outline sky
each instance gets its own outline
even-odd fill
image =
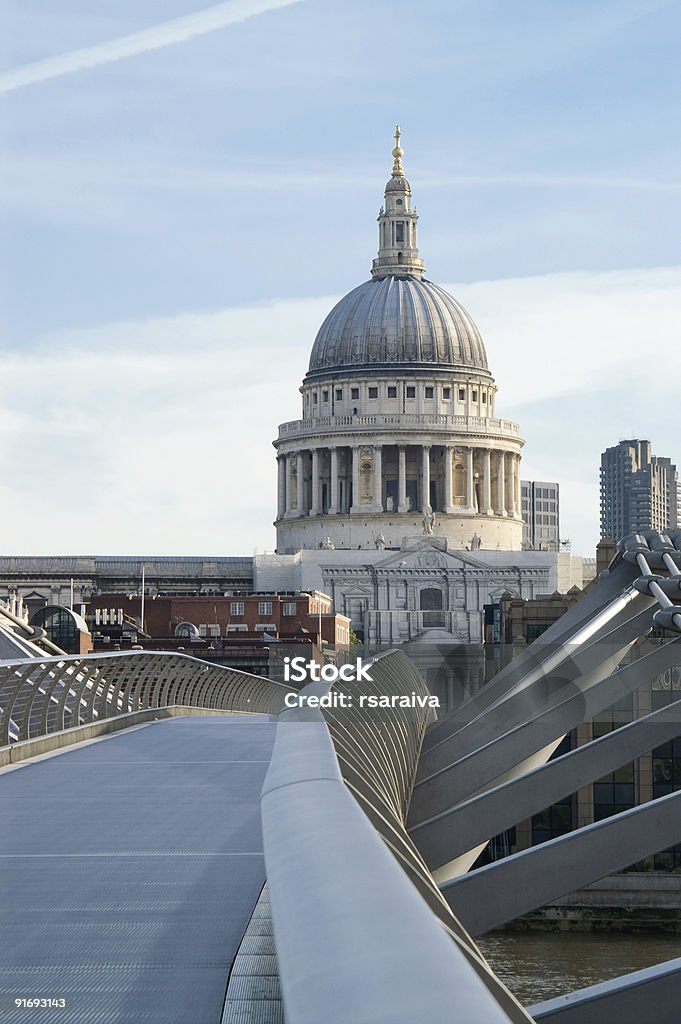
[[[561,532],[576,552],[591,555],[598,539],[599,452],[627,436],[649,438],[655,453],[681,462],[681,411],[673,399],[681,377],[681,134],[678,129],[681,7],[675,0],[379,0],[236,0],[214,4],[198,0],[59,0],[3,0],[0,35],[0,554],[242,555],[275,547],[276,467],[272,443],[279,423],[300,416],[300,385],[317,329],[335,300],[366,278],[377,247],[376,217],[391,164],[394,123],[401,123],[405,167],[419,214],[419,244],[429,277],[455,294],[479,324],[499,389],[496,414],[518,421],[524,441],[522,476],[561,484]]]

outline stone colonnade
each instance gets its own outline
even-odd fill
[[[429,506],[435,512],[497,515],[520,518],[520,455],[516,452],[473,446],[446,444],[441,445],[380,444],[317,446],[278,456],[278,519],[325,515],[378,513],[406,513]]]

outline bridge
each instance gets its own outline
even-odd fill
[[[471,698],[441,718],[435,718],[422,677],[400,649],[378,655],[369,666],[372,682],[310,683],[299,693],[282,684],[184,656],[145,651],[76,656],[45,650],[46,638],[5,614],[0,631],[0,788],[3,827],[0,849],[3,931],[0,979],[1,1020],[169,1024],[426,1024],[539,1021],[560,1024],[664,1024],[677,1020],[681,994],[681,958],[537,1005],[524,1007],[494,974],[475,942],[477,936],[681,840],[681,790],[479,868],[472,867],[490,838],[681,733],[681,700],[551,760],[564,735],[680,661],[681,639],[681,533],[627,537],[610,568],[578,603]],[[361,693],[388,698],[386,707],[359,706]],[[656,625],[666,631],[658,643],[646,638]],[[333,693],[333,706],[317,706]]]

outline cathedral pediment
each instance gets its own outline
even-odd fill
[[[346,599],[356,598],[361,599],[370,599],[373,595],[373,587],[370,585],[364,585],[356,582],[348,586],[343,586],[343,594]]]
[[[464,552],[455,552],[444,550],[441,544],[424,538],[421,542],[398,552],[391,552],[389,556],[374,564],[376,570],[381,571],[397,569],[405,571],[423,569],[445,569],[451,571],[459,571],[465,568],[488,569],[486,564]]]
[[[491,603],[499,603],[502,597],[512,598],[516,598],[520,596],[517,588],[506,586],[500,586],[489,591],[488,597]]]

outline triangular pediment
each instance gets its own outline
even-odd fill
[[[504,585],[491,590],[490,590],[488,595],[489,599],[495,603],[498,603],[502,597],[516,598],[520,596],[520,595],[517,589]]]
[[[357,583],[353,583],[349,586],[342,585],[342,593],[345,598],[369,598],[373,597],[373,587],[370,585],[363,585],[358,582]]]
[[[412,546],[408,549],[390,553],[386,558],[374,563],[375,570],[446,568],[450,570],[459,570],[463,568],[489,568],[485,563],[466,552],[459,551],[443,550],[441,545],[430,543],[425,537],[423,542]]]

